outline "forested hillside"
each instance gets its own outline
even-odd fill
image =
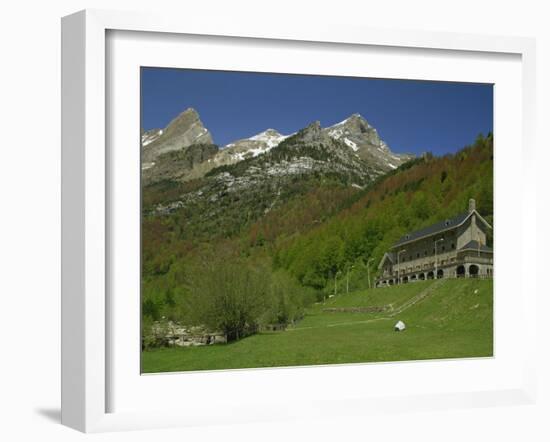
[[[317,299],[322,299],[339,284],[349,284],[350,289],[367,287],[367,275],[374,276],[380,258],[390,245],[406,232],[464,212],[469,198],[475,198],[479,212],[492,224],[493,203],[493,136],[489,134],[454,155],[435,157],[429,154],[405,163],[372,181],[356,183],[361,176],[370,172],[358,168],[356,175],[349,175],[355,160],[348,154],[344,159],[350,162],[346,173],[341,175],[333,171],[294,175],[270,180],[251,180],[237,192],[226,192],[228,180],[239,186],[243,167],[254,171],[265,167],[255,158],[212,171],[209,176],[185,182],[164,180],[143,187],[142,259],[142,305],[144,337],[154,321],[171,320],[186,324],[199,324],[223,331],[233,339],[254,332],[263,324],[290,323],[300,318],[305,308]],[[323,141],[330,155],[336,155],[341,143]],[[275,148],[264,158],[283,154]],[[287,149],[292,146],[283,142],[280,147]]]
[[[353,266],[353,274],[358,278],[365,273],[366,264],[372,259],[370,267],[373,272],[384,253],[399,238],[408,232],[464,212],[469,198],[476,198],[478,211],[491,225],[493,220],[493,140],[490,134],[487,138],[479,137],[475,144],[462,150],[455,155],[435,158],[430,155],[411,161],[380,179],[335,216],[303,234],[290,236],[278,226],[285,225],[280,219],[285,218],[288,212],[284,208],[263,218],[252,229],[251,243],[257,237],[265,238],[275,244],[273,255],[275,266],[286,269],[303,284],[322,290],[337,273],[346,271]]]

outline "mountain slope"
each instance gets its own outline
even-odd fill
[[[355,152],[361,159],[378,168],[385,171],[395,169],[401,164],[413,158],[413,155],[403,154],[396,154],[392,153],[388,146],[379,136],[377,130],[368,123],[361,115],[356,113],[343,121],[325,129],[326,133],[335,139],[342,141]]]
[[[185,219],[186,225],[194,231],[235,233],[250,223],[293,198],[306,193],[319,186],[361,188],[382,174],[380,170],[371,167],[361,159],[341,141],[333,139],[320,126],[319,122],[315,122],[261,155],[252,156],[233,164],[224,165],[211,170],[203,177],[181,187],[181,193],[175,197],[157,200],[160,204],[144,207],[149,216],[167,215],[180,211],[181,219]],[[172,152],[166,155],[176,155]],[[147,193],[147,187],[143,190]]]
[[[228,154],[233,155],[237,161],[260,155],[267,152],[278,145],[288,137],[279,133],[278,131],[270,128],[258,134],[246,139],[238,140],[225,146],[223,151]]]
[[[266,154],[297,134],[284,135],[271,128],[251,137],[235,141],[215,151],[211,147],[198,156],[194,154],[195,162],[184,161],[183,168],[171,163],[175,157],[164,155],[169,152],[186,150],[192,145],[202,146],[207,145],[212,146],[212,136],[202,124],[197,112],[192,109],[188,109],[175,119],[164,129],[153,129],[142,134],[142,165],[144,181],[146,184],[168,179],[180,181],[188,181],[201,178],[218,167],[231,165]],[[315,134],[309,138],[302,133],[302,144],[323,142],[325,146],[336,145],[341,152],[331,151],[336,155],[325,155],[324,163],[333,162],[333,166],[317,164],[309,153],[295,158],[295,164],[286,160],[280,166],[289,170],[291,175],[297,171],[304,172],[308,169],[316,171],[320,169],[327,170],[331,168],[338,174],[349,166],[362,176],[358,181],[364,181],[365,175],[376,176],[396,168],[401,164],[411,159],[412,155],[400,155],[392,153],[388,146],[380,139],[376,130],[359,114],[354,114],[342,122],[330,127],[323,129],[317,121],[308,127],[308,132],[315,126]],[[342,159],[346,164],[338,164]],[[194,148],[195,152],[203,148]],[[314,155],[318,160],[320,155]],[[339,142],[333,144],[331,140]]]
[[[267,130],[249,138],[238,140],[225,146],[217,151],[216,154],[210,157],[205,161],[201,163],[197,163],[192,170],[187,171],[185,175],[181,177],[182,182],[200,178],[204,176],[213,169],[222,166],[234,164],[244,160],[256,157],[265,153],[277,146],[288,137],[281,134],[272,128]]]
[[[285,235],[278,228],[280,218],[290,216],[284,207],[273,211],[250,228],[254,235],[263,238],[264,243],[277,242],[276,263],[294,275],[302,284],[322,289],[328,285],[337,272],[346,272],[351,266],[355,266],[356,272],[365,276],[367,263],[372,259],[370,266],[371,277],[376,271],[377,264],[391,245],[404,234],[456,215],[464,210],[470,198],[476,199],[479,212],[491,225],[493,214],[493,137],[478,138],[475,144],[453,155],[437,158],[428,155],[405,164],[380,178],[367,189],[350,205],[332,218],[301,235],[282,241],[278,238]]]
[[[141,139],[142,146],[144,147],[153,142],[157,139],[163,134],[163,130],[158,128],[156,129],[151,129],[147,131],[142,130]]]
[[[194,144],[213,144],[213,140],[211,135],[208,130],[203,125],[197,112],[193,109],[189,108],[172,120],[165,129],[145,132],[142,136],[142,164],[144,168],[150,168],[154,166],[155,159],[161,155],[168,152],[180,150]]]
[[[312,127],[285,140],[265,154],[214,170],[203,178],[186,182],[166,180],[143,187],[142,252],[142,275],[144,314],[156,319],[163,317],[177,319],[182,313],[173,306],[184,305],[189,272],[222,253],[240,259],[243,265],[254,269],[261,263],[266,274],[281,272],[293,278],[305,290],[315,290],[319,300],[333,293],[336,279],[340,291],[349,277],[349,291],[366,288],[376,275],[377,263],[391,244],[405,233],[461,212],[470,198],[475,198],[480,213],[492,225],[493,136],[479,137],[475,144],[454,154],[438,158],[428,155],[402,165],[370,182],[363,191],[346,184],[346,175],[322,171],[279,175],[265,173],[283,161],[293,162],[307,154],[311,158],[340,154],[343,142],[325,136],[316,124]],[[345,157],[344,163],[353,159]]]

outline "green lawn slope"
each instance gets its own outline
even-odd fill
[[[142,373],[247,368],[412,360],[493,356],[493,280],[464,279],[455,280],[423,281],[398,286],[360,291],[335,296],[310,308],[302,321],[285,331],[260,333],[233,343],[189,348],[167,348],[142,352]],[[334,309],[348,309],[354,307],[377,307],[384,311],[370,312],[341,312]],[[398,320],[404,321],[408,328],[403,332],[394,332],[393,327]]]

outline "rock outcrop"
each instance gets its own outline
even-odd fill
[[[194,109],[190,108],[180,114],[168,124],[166,128],[155,132],[147,131],[142,137],[142,164],[146,169],[154,162],[157,157],[168,152],[177,151],[195,144],[213,144],[213,140],[211,134],[203,125],[197,112]]]

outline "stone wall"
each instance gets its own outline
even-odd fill
[[[486,245],[486,238],[485,227],[480,219],[475,214],[466,222],[459,228],[457,238],[457,249],[461,249],[463,247],[468,243],[473,240],[480,241],[482,245]]]
[[[170,321],[166,323],[157,322],[152,327],[152,333],[157,339],[159,345],[187,347],[194,346],[200,346],[224,343],[227,343],[227,338],[222,332],[210,331],[201,326],[187,327]]]

